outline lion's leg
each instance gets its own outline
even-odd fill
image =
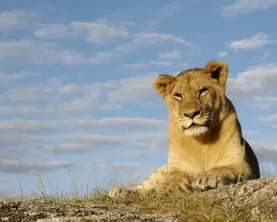
[[[247,166],[243,165],[241,167],[237,165],[233,166],[229,165],[230,166],[221,166],[215,167],[208,171],[203,173],[203,174],[196,175],[192,180],[192,184],[191,184],[193,189],[202,190],[207,190],[226,185],[234,184],[238,182],[239,181],[245,180],[250,174],[249,168]]]
[[[147,192],[151,190],[164,190],[168,191],[177,189],[181,190],[185,190],[189,189],[190,185],[190,181],[188,175],[187,177],[186,173],[176,169],[168,167],[167,163],[152,173],[147,179],[143,181],[143,183],[133,188],[125,188],[119,187],[114,189],[110,192],[109,196],[113,197],[120,196],[125,196],[131,193],[137,193],[142,194]]]

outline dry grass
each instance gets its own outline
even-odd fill
[[[244,209],[236,208],[235,205],[229,206],[223,206],[221,202],[215,196],[213,197],[205,195],[205,193],[198,192],[194,192],[180,193],[182,192],[170,193],[153,192],[148,195],[142,196],[136,195],[118,199],[114,200],[100,193],[96,193],[91,200],[95,203],[105,203],[118,204],[135,205],[140,207],[144,212],[155,213],[159,212],[164,213],[170,212],[179,215],[180,221],[195,222],[205,222],[226,222],[251,221],[250,218],[251,214],[250,209]]]
[[[105,204],[122,204],[139,207],[142,212],[149,213],[170,213],[178,215],[179,221],[194,222],[239,222],[252,221],[250,217],[251,215],[251,209],[243,209],[236,207],[233,205],[224,206],[216,196],[206,195],[202,192],[189,192],[185,193],[179,192],[171,193],[153,192],[146,195],[134,195],[123,198],[113,199],[108,196],[106,191],[100,191],[95,189],[91,192],[82,197],[77,195],[75,195],[69,198],[64,198],[63,195],[46,195],[45,190],[36,193],[35,197],[49,199],[56,201],[64,201],[68,203],[82,203]]]

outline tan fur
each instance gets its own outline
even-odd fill
[[[203,69],[197,68],[186,70],[175,77],[164,74],[160,75],[153,83],[155,90],[164,98],[168,111],[168,141],[169,147],[168,162],[157,170],[141,184],[133,188],[116,188],[110,192],[110,197],[115,197],[124,195],[134,192],[143,193],[152,190],[166,189],[170,190],[174,189],[189,190],[193,189],[206,190],[246,180],[260,178],[259,164],[255,155],[248,143],[243,139],[240,125],[233,105],[229,99],[225,96],[225,86],[228,74],[228,66],[221,62],[213,60],[206,65]]]

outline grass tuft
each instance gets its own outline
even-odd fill
[[[91,200],[93,203],[104,204],[122,204],[130,206],[132,205],[140,208],[143,212],[152,213],[172,213],[179,216],[180,221],[195,222],[195,221],[202,222],[228,222],[251,221],[250,217],[251,215],[251,209],[242,209],[234,205],[236,204],[228,205],[223,205],[219,198],[215,196],[208,195],[202,192],[191,192],[183,193],[179,192],[173,193],[165,193],[153,191],[153,192],[146,195],[137,195],[129,196],[124,198],[112,199],[105,194],[101,193],[96,193]]]

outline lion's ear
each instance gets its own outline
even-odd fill
[[[155,81],[154,79],[153,86],[154,88],[164,99],[168,93],[169,93],[171,84],[174,82],[175,78],[175,77],[165,74],[160,74],[156,79]]]
[[[226,80],[227,82],[228,70],[228,65],[224,63],[219,61],[213,60],[206,64],[206,65],[203,70],[203,72],[209,74],[211,78],[217,80],[217,82],[221,85],[225,86]]]

